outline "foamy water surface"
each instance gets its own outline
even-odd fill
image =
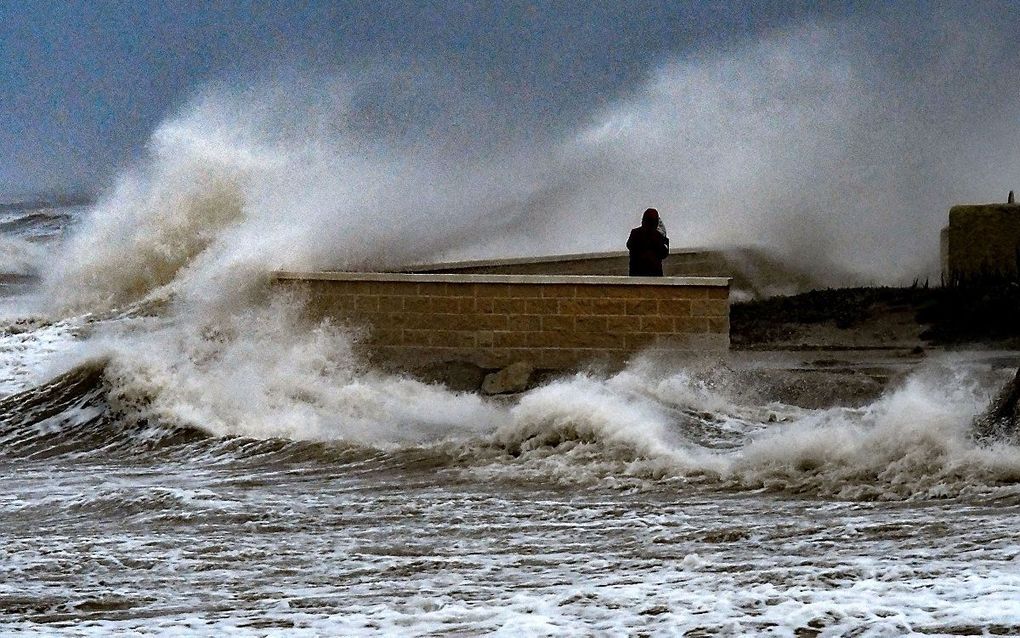
[[[569,374],[513,399],[488,400],[359,367],[341,331],[321,329],[274,341],[290,357],[254,357],[248,339],[260,341],[281,326],[266,308],[244,319],[252,331],[231,331],[229,322],[193,341],[162,339],[181,327],[152,316],[110,317],[74,339],[86,363],[69,364],[71,372],[4,399],[0,446],[1,497],[0,631],[58,635],[308,635],[585,634],[944,635],[1020,632],[1020,450],[1009,445],[976,446],[966,429],[1005,372],[959,356],[921,366],[866,406],[810,410],[775,402],[754,404],[721,360],[672,369],[637,362],[618,374]],[[29,330],[47,358],[53,325]],[[239,394],[239,381],[265,377]],[[163,354],[149,357],[142,341]]]
[[[289,86],[203,91],[156,129],[143,159],[115,179],[96,205],[76,212],[20,210],[0,219],[0,286],[0,298],[0,634],[72,635],[774,635],[778,636],[1020,634],[1020,448],[1003,441],[975,443],[970,424],[1014,369],[985,353],[940,355],[903,367],[877,397],[810,408],[767,391],[768,360],[653,361],[638,357],[621,370],[566,373],[518,396],[488,399],[374,368],[359,348],[359,326],[306,323],[300,297],[285,297],[267,286],[274,268],[377,268],[526,245],[540,235],[559,249],[565,236],[587,250],[615,239],[583,237],[593,226],[611,227],[630,194],[617,193],[620,183],[695,211],[719,208],[720,168],[747,165],[756,185],[727,208],[751,212],[727,225],[757,239],[777,200],[772,164],[798,176],[788,192],[801,193],[803,165],[842,166],[843,132],[813,154],[794,144],[777,160],[773,139],[800,140],[799,132],[747,131],[758,122],[842,122],[840,114],[798,102],[762,117],[757,105],[773,105],[842,58],[803,68],[789,83],[773,83],[778,69],[790,69],[786,44],[751,47],[737,68],[725,59],[667,66],[630,103],[621,103],[537,146],[480,121],[468,135],[435,140],[450,115],[439,111],[421,126],[359,127],[359,98],[376,80],[354,74]],[[686,158],[693,140],[727,151],[714,164],[690,155],[693,181],[673,192],[674,152],[643,140],[680,140]],[[745,77],[732,68],[758,70],[778,100],[734,100],[719,78]],[[817,221],[807,254],[827,253],[828,222],[859,224],[845,216]],[[690,239],[721,240],[719,219],[700,216]],[[676,126],[729,113],[702,132]],[[804,387],[824,382],[825,372],[800,372]],[[827,49],[830,37],[791,39]],[[842,73],[821,73],[834,86],[848,86]],[[876,247],[877,255],[903,256],[897,245]],[[577,220],[549,212],[590,210]],[[879,194],[875,210],[899,209]],[[458,108],[483,115],[465,95]],[[853,90],[844,105],[861,103]]]
[[[114,464],[91,462],[56,468],[50,463],[2,462],[8,490],[1,503],[5,523],[0,600],[0,627],[59,635],[161,633],[186,635],[294,633],[328,635],[405,634],[671,634],[695,629],[706,635],[759,634],[957,634],[984,631],[1013,634],[1020,628],[1020,550],[1015,542],[1016,502],[945,501],[903,504],[834,501],[794,495],[696,488],[671,482],[631,491],[589,486],[559,487],[535,480],[473,482],[455,467],[415,467],[416,459],[395,460],[379,455],[354,462]]]

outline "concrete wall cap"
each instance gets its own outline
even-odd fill
[[[607,252],[576,253],[546,256],[507,258],[497,259],[416,264],[394,269],[394,272],[414,273],[441,270],[476,268],[483,268],[520,265],[595,260],[628,257],[629,251],[611,251]],[[669,255],[679,255],[705,253],[707,249],[682,248],[670,250]]]
[[[950,226],[960,222],[962,218],[987,217],[994,217],[1005,216],[1011,219],[1020,213],[1020,204],[1014,203],[989,203],[987,204],[962,204],[952,206],[949,211],[949,220]]]
[[[566,275],[509,275],[487,274],[441,274],[322,271],[278,271],[273,275],[276,280],[339,281],[408,282],[419,283],[468,283],[608,285],[632,286],[637,285],[726,287],[730,285],[731,277],[653,277]]]

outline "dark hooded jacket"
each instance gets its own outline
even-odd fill
[[[654,209],[647,209],[643,215],[641,227],[632,229],[626,245],[629,251],[629,275],[634,276],[663,276],[662,261],[669,254],[669,239],[658,230],[659,222],[658,212]]]

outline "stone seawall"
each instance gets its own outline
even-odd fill
[[[463,361],[487,368],[499,368],[516,361],[528,361],[540,368],[563,369],[594,360],[622,360],[646,348],[688,352],[722,352],[729,348],[729,279],[717,277],[682,277],[642,278],[607,276],[559,276],[296,272],[281,272],[276,274],[276,285],[299,289],[308,295],[311,319],[329,319],[365,329],[363,342],[372,356],[395,362]]]

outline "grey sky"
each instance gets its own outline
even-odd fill
[[[824,16],[846,16],[862,10],[836,3],[748,2],[392,2],[174,2],[6,0],[0,3],[0,149],[0,196],[9,197],[46,189],[94,188],[106,184],[118,167],[137,158],[153,129],[204,84],[214,81],[243,86],[269,73],[350,69],[386,58],[405,65],[425,64],[454,69],[468,81],[485,82],[491,91],[503,92],[522,121],[542,129],[553,128],[628,91],[663,59],[733,46],[769,30]],[[892,12],[910,15],[910,7]]]
[[[371,267],[429,259],[612,249],[643,207],[656,204],[677,233],[676,246],[760,245],[846,283],[845,271],[883,283],[932,276],[936,272],[939,228],[953,202],[1002,200],[1009,189],[1020,187],[1020,3],[992,2],[603,2],[144,3],[0,3],[0,40],[3,44],[0,191],[8,198],[47,189],[94,188],[108,194],[95,215],[113,236],[128,227],[144,242],[160,234],[149,226],[177,217],[170,230],[188,237],[220,236],[224,202],[240,202],[241,238],[221,237],[223,259],[258,253],[262,267]]]

